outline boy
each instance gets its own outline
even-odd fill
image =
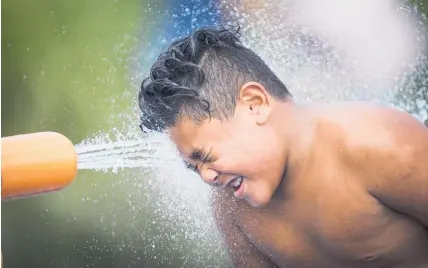
[[[295,103],[286,87],[254,52],[244,47],[239,41],[238,32],[222,28],[198,29],[188,36],[173,43],[152,67],[150,76],[143,81],[139,95],[142,127],[168,134],[189,166],[198,173],[205,182],[217,187],[213,197],[213,211],[220,230],[223,233],[234,267],[348,267],[396,267],[405,268],[428,267],[428,131],[424,124],[405,113],[389,108],[363,103],[351,102],[323,105],[302,105]]]

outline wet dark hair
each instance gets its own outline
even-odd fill
[[[166,52],[162,53],[152,67],[149,76],[143,80],[138,96],[141,113],[140,128],[162,132],[175,125],[180,118],[187,117],[199,123],[208,118],[226,119],[233,115],[238,92],[242,85],[250,81],[256,81],[263,85],[272,96],[283,101],[290,94],[285,86],[257,54],[243,46],[240,40],[240,26],[229,27],[219,26],[221,27],[203,28],[199,29],[187,36],[175,41],[167,48]]]

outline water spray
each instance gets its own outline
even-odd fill
[[[2,189],[1,187],[2,200],[9,199],[27,197],[46,193],[63,189],[71,183],[77,174],[77,154],[74,146],[70,140],[61,134],[54,132],[40,132],[36,133],[23,134],[1,138],[1,171]]]

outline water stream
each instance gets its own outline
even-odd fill
[[[117,141],[99,144],[83,143],[76,146],[76,149],[78,157],[78,169],[81,170],[89,169],[106,171],[112,169],[115,173],[118,169],[129,168],[153,168],[163,160],[158,157],[154,156],[156,141],[147,142],[149,141],[143,139],[139,140]]]

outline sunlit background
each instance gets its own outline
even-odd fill
[[[237,21],[243,26],[243,41],[259,53],[283,80],[297,99],[303,101],[370,100],[391,105],[410,112],[421,121],[428,119],[427,102],[428,98],[426,58],[425,1],[402,2],[389,0],[318,1],[310,0],[229,1],[211,0],[156,1],[116,0],[69,1],[59,0],[22,1],[2,0],[2,137],[29,132],[54,131],[64,134],[76,144],[89,140],[102,143],[105,137],[112,139],[148,139],[139,131],[136,98],[140,82],[160,50],[172,40],[200,26]],[[2,249],[5,267],[230,267],[230,263],[210,217],[208,188],[194,175],[189,173],[178,164],[168,168],[139,168],[99,171],[82,169],[71,186],[59,192],[25,199],[2,202]],[[160,161],[175,152],[167,141],[156,150]]]

